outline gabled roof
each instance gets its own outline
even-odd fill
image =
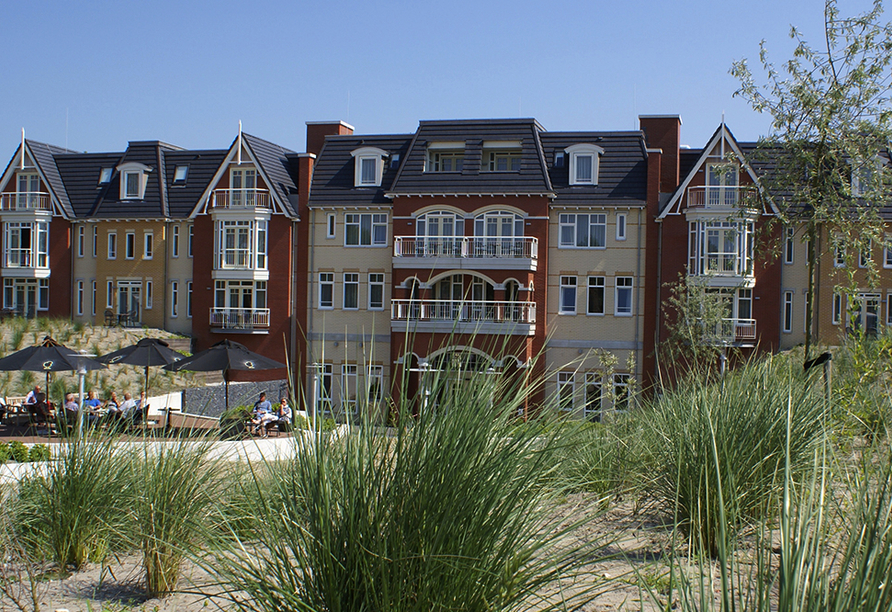
[[[5,186],[15,169],[15,165],[21,158],[23,144],[25,149],[25,154],[33,160],[36,165],[39,174],[50,190],[52,198],[60,208],[60,213],[67,218],[72,218],[74,215],[69,198],[55,161],[55,156],[67,153],[73,153],[70,150],[31,140],[26,139],[20,144],[5,170],[0,181],[0,190]]]
[[[342,205],[390,205],[391,201],[385,196],[398,172],[400,162],[404,159],[413,135],[383,135],[367,136],[345,135],[343,136],[327,136],[314,166],[309,201],[310,207],[318,207]],[[363,147],[373,147],[389,153],[385,159],[381,185],[376,187],[355,187],[355,161],[350,152]]]
[[[539,133],[545,130],[535,119],[480,119],[464,120],[421,121],[388,195],[485,194],[553,194],[539,139]],[[429,146],[438,143],[464,143],[464,163],[462,172],[425,172]],[[485,160],[484,143],[520,143],[521,160],[519,171],[489,172],[481,170]]]
[[[222,149],[214,150],[189,150],[165,152],[163,156],[168,212],[171,218],[184,218],[188,217],[198,202],[226,155],[228,150]],[[188,166],[187,177],[185,183],[174,184],[174,176],[177,166]]]
[[[685,192],[696,174],[704,165],[717,145],[723,142],[730,148],[730,154],[734,156],[756,185],[761,190],[759,176],[749,162],[740,145],[723,121],[715,131],[704,148],[699,150],[699,154],[693,164],[690,163],[696,151],[690,151],[686,154],[681,156],[680,163],[689,168],[681,183],[667,202],[658,216],[659,220],[670,214],[679,214],[678,209],[673,213],[673,209],[677,209]],[[768,198],[768,205],[773,213],[777,213],[777,209]]]
[[[544,132],[539,135],[553,190],[557,194],[555,205],[611,205],[646,206],[647,186],[647,157],[643,132],[638,131],[623,132]],[[570,185],[569,166],[570,162],[566,155],[563,167],[554,167],[555,153],[577,144],[594,144],[604,149],[604,153],[600,156],[597,185]]]

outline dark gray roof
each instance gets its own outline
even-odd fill
[[[115,153],[85,153],[56,155],[55,160],[69,197],[75,217],[87,217],[105,196],[109,184],[99,185],[100,172],[102,168],[115,168],[122,156],[121,152]]]
[[[356,205],[388,205],[392,202],[383,195],[390,189],[398,170],[398,163],[404,159],[413,135],[352,136],[328,136],[316,160],[314,167],[309,201],[311,206]],[[350,152],[362,147],[375,147],[388,152],[389,158],[385,160],[381,187],[354,187],[354,159]]]
[[[408,152],[389,191],[398,194],[456,194],[479,193],[550,193],[551,187],[539,143],[539,133],[543,128],[533,119],[483,119],[470,120],[421,121]],[[519,171],[497,172],[482,171],[484,151],[483,144],[487,141],[521,141],[521,161]],[[464,163],[462,172],[424,172],[429,145],[438,142],[464,142]]]
[[[150,168],[144,196],[142,200],[120,200],[120,173],[116,171],[106,189],[103,190],[95,205],[88,215],[93,218],[165,218],[167,213],[162,184],[164,179],[162,160],[163,152],[182,150],[177,147],[158,141],[140,141],[129,143],[128,147],[115,166],[133,162],[142,164]]]
[[[549,169],[552,187],[557,196],[555,204],[583,205],[590,204],[599,206],[614,205],[646,206],[647,193],[647,158],[643,133],[639,131],[624,132],[544,132],[539,135],[546,163]],[[598,185],[569,185],[569,160],[566,156],[562,167],[554,167],[555,153],[577,144],[593,144],[605,149],[599,160]]]
[[[31,140],[26,140],[26,146],[31,152],[37,165],[49,184],[50,189],[56,197],[65,213],[69,217],[73,217],[73,211],[56,163],[54,157],[59,154],[72,153],[70,150]],[[5,174],[21,155],[21,146],[20,144],[3,173]]]
[[[295,152],[275,144],[251,135],[242,133],[243,142],[247,144],[260,166],[262,171],[267,177],[271,183],[270,188],[274,190],[283,203],[289,216],[296,217],[297,213],[290,201],[288,196],[297,192],[296,166],[291,163]]]
[[[171,151],[164,152],[163,157],[168,213],[171,218],[187,218],[191,213],[228,153],[226,149],[218,150],[193,150]],[[173,180],[177,166],[188,166],[187,177],[185,183],[174,184]]]

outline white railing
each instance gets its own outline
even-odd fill
[[[49,258],[47,254],[43,253],[35,254],[34,250],[30,248],[12,248],[6,250],[5,257],[5,267],[10,268],[31,268],[35,267],[42,268],[49,268]]]
[[[474,301],[452,300],[424,300],[396,299],[391,301],[392,321],[428,321],[514,323],[532,324],[536,322],[536,306],[535,302],[517,301]]]
[[[212,192],[212,208],[270,208],[270,195],[268,190],[260,189],[217,189]]]
[[[713,340],[718,340],[724,342],[737,342],[752,341],[756,339],[756,319],[726,318],[715,324],[714,329],[705,329],[705,336],[712,336]]]
[[[394,257],[435,258],[493,258],[538,259],[538,239],[533,237],[430,237],[396,236],[394,240]]]
[[[695,186],[687,188],[687,208],[755,208],[759,207],[758,198],[758,191],[752,186]]]
[[[49,194],[45,192],[12,192],[0,194],[0,210],[9,211],[51,210],[51,206]]]
[[[213,327],[218,327],[226,329],[242,329],[265,328],[269,327],[270,309],[266,308],[226,308],[212,307],[210,310],[210,325]]]

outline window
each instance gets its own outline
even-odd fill
[[[358,309],[359,273],[344,273],[343,278],[344,282],[343,299],[343,308],[346,310],[353,310]]]
[[[345,246],[387,246],[387,226],[388,222],[386,214],[371,214],[367,213],[361,214],[345,214]]]
[[[114,285],[113,281],[107,281],[106,308],[113,309],[114,307]]]
[[[633,277],[617,277],[615,290],[616,294],[615,311],[615,316],[630,316],[632,313],[632,301]]]
[[[233,280],[226,281],[216,280],[215,285],[214,307],[217,318],[215,323],[227,328],[251,328],[268,326],[269,312],[267,308],[267,281]]]
[[[590,144],[578,144],[564,149],[569,156],[569,185],[598,185],[598,172],[600,156],[604,153],[604,149],[596,145]]]
[[[564,151],[555,151],[554,156],[554,168],[560,168],[564,167],[565,155]]]
[[[785,333],[791,333],[793,325],[793,297],[794,295],[792,291],[785,291],[783,295],[783,304],[782,331]]]
[[[846,261],[846,248],[842,236],[838,235],[833,236],[834,260],[834,267],[845,267]]]
[[[185,184],[188,174],[189,166],[182,165],[178,165],[175,169],[173,180],[173,184],[176,186],[181,186]]]
[[[100,171],[99,182],[98,180],[99,185],[108,184],[112,178],[113,168],[102,168]]]
[[[559,410],[566,412],[572,411],[574,406],[574,397],[575,393],[574,376],[574,372],[558,372],[557,385],[558,406]]]
[[[79,224],[77,234],[77,256],[81,258],[84,257],[85,247],[85,226]]]
[[[319,273],[319,309],[333,309],[333,303],[334,273]]]
[[[135,232],[125,232],[125,259],[135,259]]]
[[[737,320],[745,320],[752,319],[752,289],[739,289],[737,292]]]
[[[255,169],[249,168],[233,168],[230,172],[230,207],[246,207],[251,208],[256,206],[259,192],[257,188],[257,174]]]
[[[883,250],[883,268],[892,268],[892,236],[886,236],[884,245]]]
[[[351,152],[355,162],[354,177],[354,186],[361,187],[380,186],[383,174],[383,158],[387,156],[387,152],[374,147],[362,147]]]
[[[170,314],[171,318],[176,318],[178,315],[178,281],[171,281],[171,307]]]
[[[193,281],[187,281],[186,286],[186,316],[190,319],[192,316],[192,310],[193,288]]]
[[[587,420],[596,421],[601,421],[602,401],[602,381],[600,372],[587,372],[585,375],[585,393],[584,416]]]
[[[84,314],[84,280],[76,280],[76,314],[79,316]]]
[[[179,257],[179,247],[180,225],[173,225],[171,232],[171,256],[175,258]]]
[[[123,174],[124,190],[124,194],[122,199],[140,199],[140,193],[141,173],[137,172],[127,172]]]
[[[343,411],[347,414],[354,415],[357,409],[357,382],[358,366],[355,364],[342,364],[341,369],[341,406]]]
[[[892,326],[892,293],[888,293],[886,299],[886,326]]]
[[[733,207],[738,204],[738,189],[739,165],[724,162],[707,163],[706,207],[724,206]]]
[[[366,384],[367,396],[370,405],[376,405],[383,401],[383,365],[369,365]]]
[[[37,311],[46,311],[49,307],[49,279],[11,278],[5,278],[3,282],[3,307],[16,312],[19,316],[34,317]]]
[[[754,224],[749,221],[697,221],[690,223],[689,234],[689,273],[695,275],[738,276],[752,276]]]
[[[859,268],[867,268],[869,264],[871,258],[872,252],[872,241],[868,239],[868,243],[865,248],[859,254]]]
[[[506,172],[510,171],[515,172],[519,171],[521,166],[521,151],[518,149],[504,149],[502,150],[496,150],[484,151],[483,158],[483,170],[491,172]],[[483,147],[486,148],[486,142]]]
[[[110,260],[116,259],[117,249],[117,236],[115,232],[112,231],[108,233],[107,254],[107,258]]]
[[[332,385],[332,364],[314,364],[314,391],[315,407],[318,412],[331,411]]]
[[[606,248],[606,214],[576,214],[568,213],[559,215],[560,247],[583,248]]]
[[[429,149],[426,170],[428,172],[460,172],[463,170],[464,156],[464,147],[463,143],[457,143],[462,147],[451,150],[447,150]]]
[[[559,314],[576,314],[576,296],[577,278],[574,276],[560,276],[560,297]]]
[[[91,283],[91,313],[94,317],[97,312],[97,283],[94,279]]]
[[[267,221],[216,221],[215,239],[217,255],[216,260],[216,269],[267,269]]]
[[[193,256],[193,243],[194,229],[192,225],[188,225],[187,246],[187,256],[192,259]]]
[[[11,222],[5,223],[6,250],[5,259],[6,267],[13,268],[49,268],[48,238],[48,223],[44,221]]]
[[[616,240],[621,241],[626,239],[626,225],[627,215],[624,213],[618,213],[616,216]]]
[[[335,238],[336,220],[336,215],[332,213],[327,215],[327,229],[326,238]]]
[[[415,255],[426,257],[461,257],[462,242],[461,238],[464,234],[464,220],[462,216],[450,211],[432,211],[418,216],[415,220]],[[480,228],[481,235],[485,235],[487,222],[486,215],[481,215]],[[497,221],[493,220],[489,223],[495,223],[497,228]]]
[[[614,394],[614,409],[618,411],[628,410],[630,404],[630,386],[631,376],[628,374],[614,374],[613,378]]]
[[[92,232],[92,257],[95,258],[97,257],[98,249],[98,227],[93,225]]]
[[[848,312],[850,328],[859,329],[869,334],[876,334],[880,320],[880,306],[882,299],[881,294],[875,293],[859,293],[856,298],[850,303],[850,307]]]
[[[145,309],[153,309],[153,281],[150,279],[146,280],[145,287]]]
[[[605,277],[588,277],[588,288],[587,311],[588,315],[605,315]]]
[[[153,258],[153,232],[144,232],[144,246],[143,259],[149,260]]]
[[[785,231],[784,263],[789,265],[794,263],[794,244],[795,228],[787,227]]]
[[[369,294],[368,298],[369,302],[368,306],[369,310],[382,310],[384,305],[383,295],[384,295],[384,273],[369,273]]]

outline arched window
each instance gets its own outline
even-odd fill
[[[432,211],[419,216],[416,220],[416,252],[419,256],[444,257],[461,257],[461,238],[464,234],[464,221],[462,217],[455,213],[448,211]]]
[[[518,214],[508,211],[490,211],[476,216],[474,230],[474,252],[476,257],[509,257],[514,256],[517,249],[523,249],[522,241],[515,240],[515,238],[523,238],[524,219]]]

